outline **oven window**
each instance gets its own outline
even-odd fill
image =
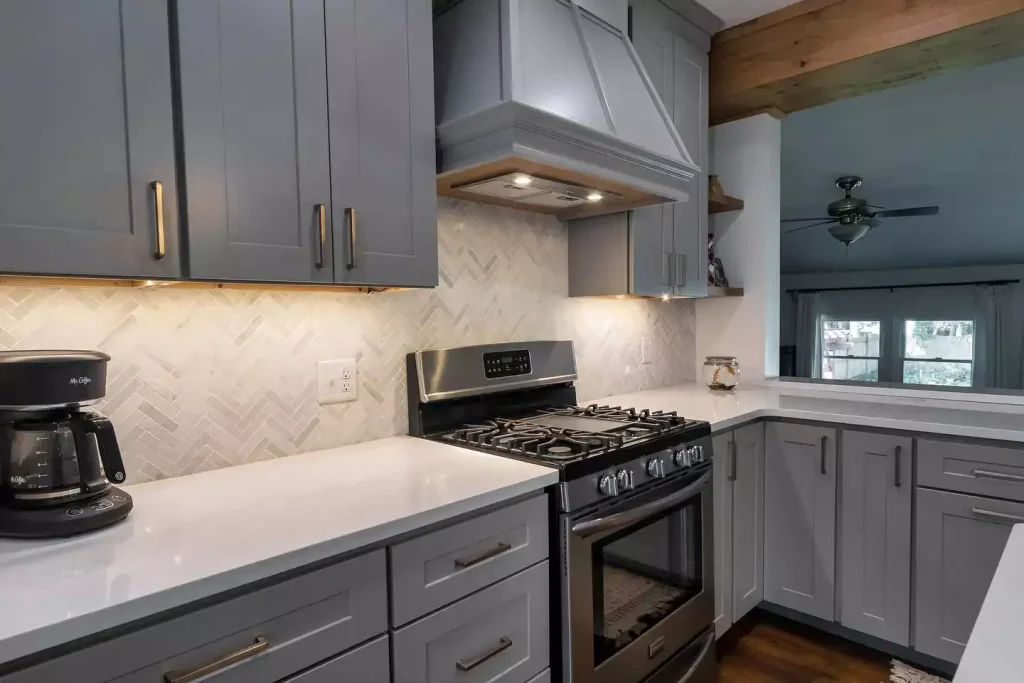
[[[595,667],[607,660],[703,591],[703,554],[700,496],[683,507],[604,539],[593,547]]]

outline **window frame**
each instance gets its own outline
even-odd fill
[[[814,369],[818,376],[814,378],[821,382],[852,385],[877,386],[885,381],[883,377],[885,362],[885,322],[881,319],[876,319],[860,316],[856,318],[849,316],[840,316],[832,314],[820,314],[818,318],[816,329],[816,365]],[[856,356],[852,355],[840,356],[825,354],[824,322],[877,322],[879,326],[879,356]],[[877,380],[827,379],[822,377],[825,358],[848,360],[872,360],[877,363]]]
[[[970,389],[976,386],[978,367],[977,363],[978,321],[974,319],[959,318],[955,319],[946,318],[941,320],[928,317],[897,317],[898,343],[894,366],[895,371],[894,380],[899,385],[909,388],[933,388],[949,390],[961,390]],[[908,357],[906,353],[906,323],[911,322],[971,322],[975,330],[972,336],[971,359],[920,358]],[[965,364],[970,366],[970,384],[966,386],[939,384],[933,384],[913,383],[905,381],[905,369],[907,361],[926,363],[950,363]]]

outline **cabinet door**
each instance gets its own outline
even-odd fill
[[[764,492],[764,451],[765,437],[763,422],[735,430],[733,447],[734,455],[731,474],[732,496],[732,541],[733,621],[737,621],[749,612],[763,600],[764,536],[763,496]]]
[[[330,188],[327,115],[327,85],[323,0],[179,0],[178,11],[183,142],[188,214],[189,273],[195,279],[298,282],[332,282]]]
[[[829,621],[834,621],[835,583],[836,459],[835,429],[773,422],[766,426],[765,496],[765,600]]]
[[[839,568],[841,624],[850,628],[904,646],[909,646],[910,627],[912,482],[912,439],[908,438],[846,430],[842,436],[842,481]]]
[[[690,184],[690,201],[675,204],[673,215],[673,248],[676,261],[675,282],[677,295],[707,296],[708,192],[708,118],[709,58],[707,52],[694,47],[680,36],[674,36],[673,47],[674,68],[673,72],[674,84],[671,108],[674,123],[688,151],[701,171]]]
[[[332,194],[336,229],[335,256],[337,281],[346,283],[385,286],[435,286],[438,280],[435,145],[433,82],[432,16],[430,3],[419,0],[326,0]]]
[[[669,205],[662,205],[633,210],[630,214],[630,293],[645,296],[660,296],[672,293],[671,279],[672,275],[672,241],[671,218],[673,207]]]
[[[956,664],[962,656],[1014,524],[1024,520],[1024,504],[918,488],[916,510],[917,528],[915,574],[915,650]]]
[[[0,212],[0,272],[33,274],[171,278],[180,277],[168,15],[166,0],[90,0],[6,0],[0,4]],[[162,183],[164,255],[158,258],[159,226],[154,183]]]
[[[712,442],[713,456],[714,543],[715,589],[715,625],[716,637],[720,638],[733,625],[733,578],[732,574],[733,560],[732,556],[733,546],[732,452],[733,434],[729,432],[714,437]]]

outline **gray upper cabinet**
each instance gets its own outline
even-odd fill
[[[835,613],[835,528],[837,503],[836,434],[835,429],[773,422],[766,425],[765,493],[765,547],[764,596],[767,601],[833,622]]]
[[[960,661],[1014,524],[1024,521],[1024,504],[919,488],[916,501],[915,626],[914,646],[917,651],[952,662]]]
[[[668,252],[671,259],[671,294],[683,296],[704,296],[707,292],[706,260],[708,223],[707,200],[708,129],[709,39],[701,30],[673,11],[656,2],[637,2],[633,9],[633,31],[632,40],[646,71],[673,120],[674,125],[693,161],[702,170],[692,184],[690,201],[641,211],[659,211],[664,223],[664,228],[670,235]]]
[[[732,492],[732,542],[733,622],[738,621],[762,601],[764,594],[763,574],[764,566],[764,469],[765,425],[759,422],[736,430],[733,437],[730,477]]]
[[[904,646],[910,645],[911,542],[913,486],[911,438],[845,430],[842,436],[842,470],[839,569],[840,593],[840,621],[844,626]]]
[[[0,273],[166,278],[180,277],[171,69],[167,4],[165,0],[90,0],[6,0],[0,4],[0,188]]]
[[[435,286],[438,280],[432,26],[431,3],[420,0],[326,0],[331,182],[335,236],[333,248],[336,280],[343,283],[377,286]]]
[[[331,200],[324,0],[180,0],[177,4],[184,160],[190,277],[197,279],[247,281],[334,282],[331,240]]]

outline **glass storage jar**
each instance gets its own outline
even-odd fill
[[[736,358],[731,356],[708,356],[704,363],[704,380],[709,389],[720,391],[732,390],[739,384],[739,364]]]

